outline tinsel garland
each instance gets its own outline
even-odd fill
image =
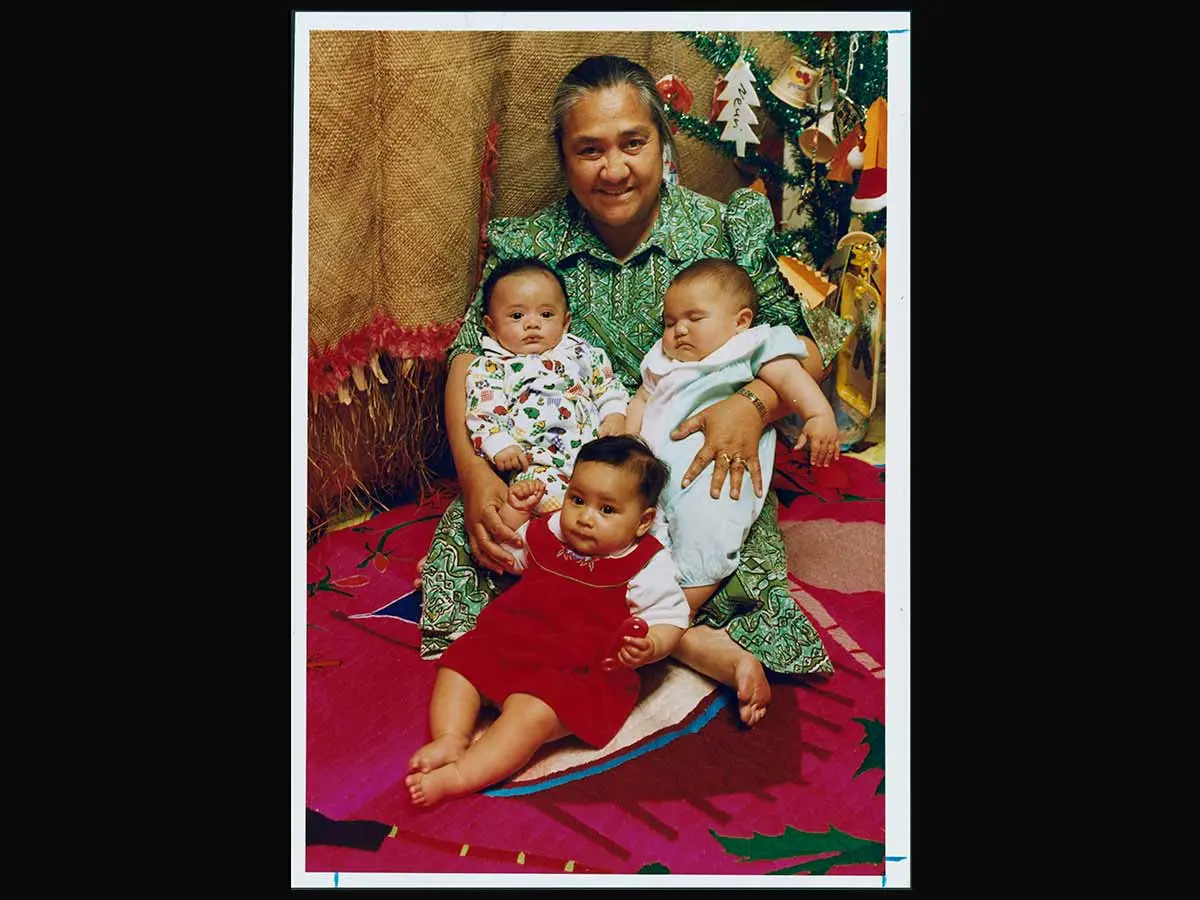
[[[810,177],[803,174],[794,174],[786,171],[778,164],[747,146],[744,157],[737,157],[734,143],[718,139],[724,126],[708,122],[695,116],[677,111],[668,103],[664,103],[668,119],[684,133],[707,143],[724,155],[760,169],[764,178],[777,183],[784,183],[795,186],[801,186],[807,183]]]
[[[804,201],[811,209],[811,222],[799,228],[778,232],[770,237],[768,246],[775,255],[787,255],[820,266],[834,251],[840,228],[849,217],[849,205],[854,185],[825,180],[826,165],[813,162],[800,150],[798,138],[802,131],[814,125],[819,115],[816,108],[800,110],[782,102],[769,89],[758,92],[764,109],[776,123],[791,146],[795,172],[791,172],[749,147],[741,161],[758,169],[765,180],[806,190]],[[881,32],[860,32],[847,96],[862,108],[879,96],[886,97],[887,35]],[[757,48],[743,46],[734,38],[722,32],[679,32],[721,73],[727,72],[742,55],[759,83],[770,86],[777,75],[757,61]],[[851,32],[780,32],[810,64],[831,66],[843,89]],[[675,110],[666,104],[668,119],[687,135],[703,141],[730,158],[737,157],[732,143],[720,141],[721,126]],[[863,217],[864,227],[873,232],[881,212]],[[821,49],[832,37],[833,59],[821,61]]]
[[[757,61],[757,49],[752,47],[743,48],[735,39],[723,33],[712,35],[705,32],[679,32],[682,36],[689,40],[722,75],[727,72],[744,52],[747,63],[759,84],[767,87],[774,82],[776,75]],[[769,89],[757,92],[762,102],[761,107],[780,127],[786,139],[794,140],[796,135],[814,123],[817,117],[817,110],[799,110],[781,101]]]
[[[887,34],[883,32],[858,32],[859,40],[847,95],[859,108],[865,108],[878,97],[887,98]],[[799,51],[799,55],[811,63],[819,62],[823,39],[816,33],[794,32],[780,32]],[[850,43],[850,32],[833,32],[833,68],[841,88],[847,88],[844,83]]]
[[[886,246],[886,235],[887,209],[886,208],[873,213],[862,214],[863,230],[875,236],[881,246]]]

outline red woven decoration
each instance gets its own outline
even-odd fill
[[[486,257],[487,227],[490,215],[490,208],[494,195],[493,181],[498,171],[498,154],[497,145],[500,128],[498,121],[493,121],[488,128],[481,170],[481,200],[479,217],[480,225],[480,244],[474,283],[477,291]]]

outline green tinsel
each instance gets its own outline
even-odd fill
[[[886,246],[886,234],[887,210],[886,207],[878,212],[862,214],[863,230],[875,236],[881,246]]]
[[[778,125],[785,138],[793,141],[798,134],[815,123],[818,113],[816,109],[799,110],[781,101],[766,87],[775,81],[776,74],[758,63],[756,48],[745,48],[746,61],[758,84],[764,86],[763,90],[755,92],[761,101],[761,107]],[[720,32],[715,37],[703,32],[681,32],[680,34],[689,40],[722,74],[726,73],[743,53],[743,49],[736,40]]]
[[[719,136],[724,126],[711,123],[674,109],[669,103],[664,103],[668,118],[685,134],[702,140],[724,155],[733,158],[738,158],[733,142],[720,140]],[[765,180],[797,186],[805,184],[809,179],[804,176],[788,172],[772,160],[762,156],[753,149],[753,145],[746,145],[745,156],[740,158],[745,164],[759,168]]]
[[[887,97],[887,34],[883,32],[858,32],[858,43],[847,96],[859,107],[865,109],[878,97]],[[780,32],[784,37],[797,48],[799,56],[815,68],[821,63],[822,42],[815,34],[799,32]],[[833,69],[840,87],[845,90],[846,69],[852,32],[833,32]]]

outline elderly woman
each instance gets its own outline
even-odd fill
[[[765,244],[774,222],[767,198],[747,189],[735,190],[727,205],[663,180],[664,149],[675,159],[673,137],[652,76],[642,66],[618,56],[598,56],[581,61],[558,85],[551,112],[553,131],[569,191],[566,197],[528,218],[501,218],[490,222],[483,279],[502,259],[533,255],[560,271],[567,287],[573,333],[607,351],[616,372],[631,394],[640,383],[640,361],[661,334],[662,299],[674,275],[699,258],[722,257],[736,261],[750,274],[759,297],[761,323],[791,326],[810,352],[803,365],[820,381],[853,327],[824,308],[811,310],[792,296]],[[772,493],[746,539],[738,570],[698,611],[673,656],[684,664],[737,690],[741,720],[749,726],[761,720],[771,696],[764,669],[793,674],[833,671],[819,637],[788,593],[786,553],[777,521],[777,500]],[[499,516],[508,488],[484,457],[476,455],[465,426],[465,373],[480,351],[482,299],[477,295],[450,350],[445,409],[451,449],[462,491],[440,521],[421,571],[424,599],[421,615],[422,657],[433,658],[472,627],[484,605],[511,582],[512,558],[500,543],[521,544]],[[672,437],[679,439],[703,429],[705,442],[687,471],[670,473],[687,485],[711,466],[711,494],[718,497],[728,477],[730,493],[739,495],[746,473],[756,494],[763,492],[756,450],[760,434],[787,409],[766,384],[756,378],[742,392],[709,407],[684,422]]]

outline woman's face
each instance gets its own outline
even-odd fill
[[[622,86],[588,92],[564,117],[561,141],[566,177],[569,189],[588,214],[596,231],[617,256],[625,257],[648,235],[657,215],[663,168],[661,140],[650,113],[640,101],[634,87]]]

